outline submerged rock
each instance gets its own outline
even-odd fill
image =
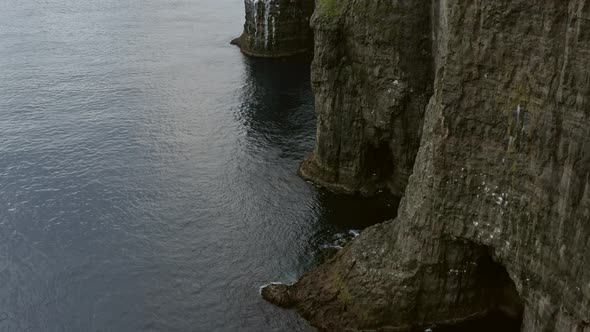
[[[246,55],[258,57],[283,57],[301,54],[312,51],[313,46],[313,34],[309,24],[309,21],[314,9],[314,0],[245,0],[246,20],[243,33],[240,37],[233,40],[232,44],[238,45]]]
[[[273,288],[267,299],[281,305],[288,303],[321,330],[367,329],[397,331],[470,320],[498,310],[522,320],[522,331],[590,331],[590,95],[590,2],[583,0],[545,1],[541,4],[525,0],[495,1],[434,0],[430,1],[320,1],[314,17],[316,44],[313,78],[318,112],[318,140],[314,155],[301,169],[303,175],[334,189],[350,192],[369,192],[376,187],[386,187],[397,193],[405,191],[396,220],[370,227],[332,259],[302,277],[294,286]]]

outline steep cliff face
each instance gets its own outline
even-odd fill
[[[310,18],[314,10],[314,0],[245,0],[246,19],[243,35],[231,42],[238,45],[245,54],[258,57],[282,57],[300,54],[311,51],[313,47],[313,33],[310,27]]]
[[[590,331],[590,67],[590,0],[568,0],[532,2],[525,0],[438,0],[421,7],[422,16],[430,18],[435,74],[431,83],[434,91],[426,109],[421,144],[397,219],[369,228],[332,260],[305,275],[293,286],[271,286],[262,292],[266,298],[281,305],[295,307],[316,326],[328,330],[379,328],[396,331],[432,324],[457,322],[480,316],[497,309],[522,318],[522,331]],[[351,8],[370,1],[351,0],[337,23],[331,22],[328,27],[343,26],[359,14]],[[385,15],[382,7],[365,4],[368,15]],[[316,77],[324,72],[322,53],[316,53]],[[335,124],[320,124],[318,138],[323,141],[326,129]],[[335,122],[356,121],[347,114],[331,118]],[[399,50],[395,58],[414,58],[414,53]],[[409,1],[391,1],[392,6],[410,6]],[[402,28],[394,24],[380,26],[384,29],[397,30]],[[317,19],[320,36],[325,21]],[[404,15],[403,10],[388,15]],[[320,97],[319,104],[331,99]]]
[[[300,174],[309,179],[335,191],[371,195],[380,190],[388,190],[400,197],[403,193],[418,149],[424,109],[432,92],[432,74],[433,70],[429,20],[429,4],[425,1],[420,2],[375,0],[371,1],[354,1],[320,0],[312,20],[316,42],[312,81],[316,98],[316,109],[318,117],[317,145],[313,154],[301,167]]]

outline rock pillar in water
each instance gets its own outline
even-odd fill
[[[314,0],[245,0],[246,20],[243,33],[240,37],[233,40],[232,44],[238,45],[245,55],[259,57],[284,57],[307,53],[313,49],[313,36],[309,21],[314,9]]]

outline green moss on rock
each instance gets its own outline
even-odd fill
[[[340,15],[344,9],[346,2],[346,0],[319,0],[318,5],[318,10],[319,10],[321,14],[332,17]]]

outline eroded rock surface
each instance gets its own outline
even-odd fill
[[[312,51],[313,45],[313,33],[310,27],[310,18],[314,10],[314,0],[245,0],[246,20],[243,34],[231,42],[238,45],[245,54],[257,57],[283,57],[301,54]]]
[[[590,0],[535,1],[521,0],[368,1],[352,0],[346,2],[326,1],[336,7],[316,12],[315,25],[317,41],[314,75],[319,116],[318,148],[303,172],[331,185],[357,190],[365,185],[366,164],[359,161],[370,145],[357,143],[381,138],[378,133],[397,134],[392,118],[419,117],[424,94],[432,94],[425,113],[420,147],[397,219],[369,228],[331,260],[303,276],[295,285],[275,290],[289,299],[281,298],[322,330],[371,329],[402,331],[419,326],[463,321],[497,309],[518,315],[523,311],[522,331],[590,331],[590,45]],[[400,64],[419,60],[428,69],[427,55],[432,54],[434,73],[429,89],[421,83],[429,77],[427,69],[411,76]],[[402,171],[393,174],[388,186],[403,189]],[[400,160],[391,135],[387,136],[392,161]],[[383,86],[391,87],[393,98],[386,101]],[[421,42],[428,25],[429,43]],[[379,127],[380,115],[389,127]],[[432,42],[431,52],[420,51]],[[399,79],[396,90],[391,79]]]
[[[432,94],[433,65],[429,11],[430,6],[427,1],[397,1],[383,0],[359,1],[319,0],[312,21],[316,39],[312,72],[312,81],[315,94],[318,118],[317,144],[313,155],[300,167],[300,175],[335,191],[371,195],[380,190],[387,190],[401,197],[407,183],[419,145],[423,114],[429,98]]]

